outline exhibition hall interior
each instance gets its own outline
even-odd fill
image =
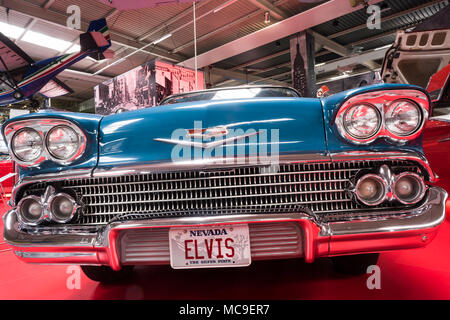
[[[209,300],[450,299],[450,160],[450,5],[446,0],[0,0],[0,300],[142,300]],[[229,314],[266,314],[262,305],[254,309],[224,309]]]

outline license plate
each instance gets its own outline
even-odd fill
[[[175,269],[194,268],[227,267],[249,266],[251,262],[250,241],[248,225],[245,224],[241,225],[235,225],[181,228],[171,228],[169,232],[170,254],[171,267]]]

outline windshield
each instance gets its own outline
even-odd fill
[[[289,88],[277,87],[255,87],[253,88],[239,88],[210,90],[173,95],[163,100],[159,105],[164,105],[178,103],[211,100],[218,100],[239,99],[269,97],[300,97],[295,90]]]

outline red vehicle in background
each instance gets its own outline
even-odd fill
[[[11,160],[8,155],[7,157],[1,156],[0,159],[0,179],[10,173],[14,172],[14,164],[12,160]],[[14,177],[7,179],[1,183],[6,197],[9,197],[11,193],[14,183]]]
[[[449,191],[450,187],[450,96],[449,92],[450,60],[450,18],[450,6],[448,6],[428,20],[411,30],[397,32],[396,41],[387,52],[383,63],[381,75],[384,83],[403,83],[416,85],[426,88],[430,95],[433,105],[424,132],[423,148],[432,169],[439,177],[438,185]],[[446,205],[450,208],[450,202]]]
[[[4,197],[9,197],[15,182],[15,177],[11,177],[4,180],[4,182],[2,178],[6,176],[11,173],[15,172],[14,163],[11,159],[9,155],[7,147],[2,138],[0,136],[0,181],[3,191],[0,187],[0,192],[5,192]],[[0,198],[0,204],[3,202]]]
[[[431,166],[440,178],[438,184],[446,190],[450,190],[450,94],[449,90],[450,84],[450,65],[448,65],[431,78],[427,89],[433,100],[433,107],[432,114],[424,130],[424,149]]]

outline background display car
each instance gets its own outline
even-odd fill
[[[161,106],[106,116],[58,112],[43,112],[15,118],[5,123],[2,130],[11,153],[20,167],[19,178],[11,199],[12,209],[5,216],[4,237],[19,258],[30,263],[80,264],[87,275],[93,280],[106,281],[128,275],[133,265],[169,264],[174,268],[233,267],[249,265],[254,259],[303,258],[307,263],[321,257],[332,257],[337,269],[344,272],[365,272],[368,265],[375,264],[380,251],[424,246],[432,240],[445,216],[446,191],[433,185],[437,178],[424,155],[421,142],[424,128],[430,112],[430,100],[425,90],[417,86],[389,84],[363,87],[333,95],[323,99],[300,98],[293,89],[281,87],[252,87],[217,89],[178,95],[164,100]]]
[[[432,102],[430,118],[425,127],[423,146],[426,155],[433,169],[439,177],[438,184],[448,190],[450,189],[450,170],[448,164],[450,160],[450,153],[447,149],[450,145],[450,109],[449,90],[450,60],[450,21],[447,17],[450,13],[450,7],[447,7],[430,19],[409,31],[398,31],[393,45],[387,52],[383,63],[382,72],[383,80],[388,83],[400,83],[418,85],[428,89]]]

